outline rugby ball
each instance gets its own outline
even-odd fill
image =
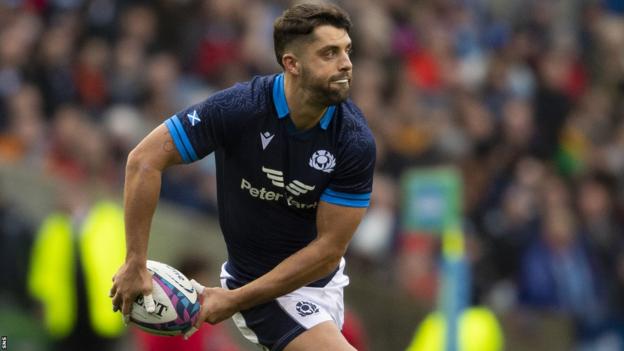
[[[154,312],[148,314],[144,302],[144,298],[141,294],[133,304],[130,317],[130,321],[143,330],[150,333],[160,335],[181,335],[194,325],[199,315],[200,305],[198,293],[193,287],[191,283],[181,272],[166,264],[157,261],[147,260],[147,268],[152,276],[152,283],[153,287],[152,296],[156,307]]]

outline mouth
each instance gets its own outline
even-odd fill
[[[329,82],[333,84],[348,85],[346,86],[350,85],[350,79],[346,78],[342,79],[336,80]]]

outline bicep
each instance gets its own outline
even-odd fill
[[[337,205],[324,201],[320,201],[317,211],[317,226],[318,240],[326,240],[338,248],[346,250],[347,246],[363,217],[367,208],[359,207],[352,207]]]
[[[157,127],[141,141],[129,155],[128,162],[130,164],[137,161],[152,168],[163,170],[172,165],[182,163],[183,161],[175,145],[169,130],[163,123]]]

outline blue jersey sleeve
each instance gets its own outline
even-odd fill
[[[200,129],[205,134],[207,128],[196,128],[196,133],[190,133],[195,125],[201,122],[197,109],[201,105],[195,105],[174,115],[164,122],[170,133],[176,147],[181,157],[186,164],[200,159],[214,150],[215,138],[201,138],[202,142],[200,143],[197,142],[197,135]],[[196,143],[191,143],[191,139],[189,138],[189,134],[194,136]],[[195,150],[201,150],[206,149],[205,153],[199,153]]]
[[[223,91],[219,91],[202,102],[182,110],[165,121],[167,127],[177,149],[185,163],[197,161],[219,148],[224,146],[227,133],[242,123],[241,118],[252,115],[254,99],[251,97],[248,83],[236,85]]]
[[[353,133],[345,144],[345,149],[340,153],[335,172],[328,186],[321,195],[320,199],[327,202],[338,205],[352,207],[368,207],[370,203],[376,156],[376,149],[374,140],[370,132],[367,127],[365,130],[361,130]]]

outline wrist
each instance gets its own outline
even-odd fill
[[[232,305],[235,309],[237,311],[245,310],[251,307],[252,306],[248,306],[245,302],[246,298],[245,297],[245,289],[242,287],[233,290],[229,290]]]
[[[126,265],[139,267],[144,268],[146,268],[146,263],[147,259],[146,256],[142,255],[132,254],[127,254],[126,257],[125,261]]]

